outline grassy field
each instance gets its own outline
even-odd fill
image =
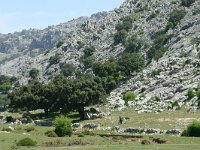
[[[13,149],[26,150],[72,150],[92,150],[96,149],[105,150],[130,150],[170,150],[195,150],[199,149],[200,145],[200,138],[187,137],[183,137],[168,135],[141,135],[141,138],[129,137],[132,134],[124,134],[118,137],[112,136],[103,137],[97,134],[107,133],[105,134],[120,134],[109,131],[93,131],[94,135],[86,135],[83,137],[79,137],[77,133],[74,133],[72,137],[65,137],[61,138],[57,137],[53,138],[45,136],[45,132],[49,130],[53,130],[53,127],[44,127],[34,126],[35,130],[28,132],[26,130],[28,126],[24,125],[12,125],[15,130],[8,133],[2,131],[2,129],[10,125],[1,123],[0,124],[0,150],[9,150]],[[89,123],[89,122],[98,124],[104,127],[115,125],[113,126],[130,127],[151,128],[168,129],[177,129],[175,128],[184,129],[186,125],[194,120],[200,120],[200,112],[194,113],[187,113],[186,109],[182,109],[177,111],[164,112],[157,114],[150,113],[138,114],[130,108],[120,112],[116,111],[111,111],[111,115],[101,119],[84,121],[80,123]],[[37,142],[37,147],[21,147],[16,145],[17,142],[26,137],[30,137]],[[129,118],[126,124],[122,125],[118,125],[119,116]],[[159,138],[166,141],[166,144],[157,144],[152,141],[153,138]],[[141,141],[145,139],[152,143],[149,145],[142,145]],[[70,114],[70,115],[74,121],[78,120],[78,116],[75,114]],[[40,113],[38,117],[37,114],[33,115],[37,118],[43,118],[43,117]],[[46,120],[54,120],[50,118],[44,118]],[[16,116],[18,114],[13,114]]]

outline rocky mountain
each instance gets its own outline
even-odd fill
[[[0,69],[0,74],[11,75],[17,76],[20,80],[21,84],[27,83],[29,79],[29,71],[33,68],[39,69],[39,80],[48,81],[60,72],[60,64],[65,63],[72,63],[81,69],[83,66],[81,58],[85,46],[93,46],[97,50],[93,53],[97,60],[104,61],[111,57],[118,57],[125,49],[125,45],[121,42],[114,44],[114,36],[117,32],[116,25],[120,23],[125,16],[130,16],[134,19],[131,30],[130,29],[126,38],[134,37],[144,44],[137,50],[146,60],[146,67],[141,73],[133,75],[131,79],[121,85],[111,93],[108,98],[110,107],[120,109],[124,107],[124,102],[122,98],[124,92],[133,91],[137,96],[136,100],[128,104],[136,106],[136,111],[141,112],[148,112],[153,111],[158,112],[163,111],[169,108],[176,108],[182,105],[186,104],[193,109],[197,109],[197,96],[189,99],[187,95],[188,89],[196,90],[199,89],[200,75],[200,60],[199,56],[200,44],[200,3],[198,0],[194,1],[190,4],[184,4],[183,0],[126,0],[120,7],[112,11],[99,13],[95,14],[90,17],[83,17],[55,26],[50,26],[43,30],[38,30],[32,29],[5,35],[0,34],[0,58],[1,62]],[[151,50],[155,41],[156,35],[162,33],[163,30],[165,35],[170,37],[162,46],[167,49],[162,57],[149,61],[148,51],[151,55]],[[184,14],[181,18],[176,16],[175,19],[180,18],[179,22],[169,21],[173,16],[173,12],[180,9]],[[59,63],[50,64],[50,57],[59,56]],[[56,45],[59,40],[65,42],[60,46]]]

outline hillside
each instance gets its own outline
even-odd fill
[[[128,31],[125,38],[126,42],[130,39],[133,43],[132,47],[134,52],[136,51],[145,59],[146,65],[144,70],[137,74],[133,73],[130,79],[122,83],[118,88],[111,92],[108,98],[110,107],[120,109],[124,107],[123,93],[130,91],[134,92],[137,97],[135,101],[128,104],[134,105],[139,113],[144,112],[160,112],[170,108],[175,109],[185,104],[189,105],[188,109],[192,110],[196,110],[198,105],[196,96],[188,98],[188,89],[199,90],[199,82],[200,76],[199,72],[200,62],[199,54],[200,44],[200,3],[198,0],[189,6],[183,6],[180,0],[150,0],[146,1],[140,0],[127,0],[118,8],[109,12],[104,12],[95,14],[90,17],[83,17],[55,26],[50,26],[43,30],[38,30],[32,29],[5,35],[0,34],[0,49],[1,55],[0,74],[15,76],[19,78],[20,84],[26,84],[30,80],[29,71],[33,68],[37,68],[39,72],[38,80],[47,82],[60,72],[62,64],[68,63],[72,63],[83,72],[91,72],[90,68],[84,69],[84,65],[81,60],[85,46],[93,46],[96,50],[93,55],[97,60],[102,61],[108,60],[111,57],[118,58],[123,51],[128,50],[122,39],[117,44],[113,37],[121,30],[116,28],[123,20],[124,17],[128,16],[132,18],[131,27]],[[177,13],[182,13],[179,21],[171,14],[177,10],[181,10]],[[50,63],[50,59],[55,56],[59,57],[59,62]],[[163,39],[158,39],[160,36],[163,35]],[[56,45],[60,42],[62,43],[60,46]],[[154,51],[156,49],[159,51]]]

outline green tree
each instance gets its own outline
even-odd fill
[[[120,57],[122,58],[119,58],[118,62],[121,67],[121,68],[125,73],[128,77],[131,73],[132,72],[138,72],[142,71],[145,65],[144,59],[138,54],[136,53],[125,53]]]
[[[119,31],[114,34],[114,44],[116,45],[120,43],[124,44],[126,40],[127,35],[128,37],[128,32],[125,30],[123,29]]]
[[[133,35],[130,39],[129,37],[125,44],[125,49],[126,47],[125,51],[131,53],[136,52],[134,53],[138,52],[139,52],[139,51],[142,47],[144,45],[143,42],[136,37],[134,36]]]
[[[192,3],[193,4],[196,0],[181,0],[181,5],[186,7],[190,7]]]
[[[95,62],[92,67],[92,69],[95,75],[101,77],[105,77],[110,76],[117,77],[118,75],[118,68],[119,68],[118,64],[114,61],[110,62],[111,61],[107,61],[103,63],[101,62]]]
[[[39,74],[39,70],[35,68],[33,68],[29,71],[29,75],[32,79],[36,79],[37,78]]]

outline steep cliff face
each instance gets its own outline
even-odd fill
[[[116,57],[126,49],[122,44],[113,44],[114,40],[113,35],[117,32],[115,27],[121,20],[124,16],[130,16],[135,19],[132,24],[132,28],[128,33],[128,37],[137,37],[145,46],[140,47],[139,51],[144,58],[149,62],[148,55],[147,55],[150,50],[155,39],[155,34],[159,31],[165,30],[170,18],[170,14],[175,10],[184,10],[185,14],[183,18],[173,28],[166,31],[165,35],[170,35],[170,39],[163,45],[168,49],[163,56],[156,61],[154,60],[146,66],[143,72],[135,76],[112,92],[108,99],[112,107],[118,106],[123,108],[124,104],[121,94],[130,90],[134,92],[139,97],[131,104],[137,106],[136,111],[161,111],[170,107],[177,101],[181,106],[185,103],[196,106],[196,97],[188,101],[187,92],[188,88],[199,89],[198,85],[200,77],[199,72],[200,60],[198,55],[200,47],[200,4],[199,0],[187,7],[181,5],[181,0],[174,1],[170,0],[127,0],[118,8],[109,12],[104,12],[95,14],[90,17],[83,17],[55,26],[51,26],[43,30],[26,30],[17,33],[5,35],[0,35],[0,48],[1,58],[0,73],[2,74],[19,76],[21,83],[27,83],[30,69],[35,68],[39,69],[39,80],[47,81],[60,72],[60,64],[65,63],[72,63],[81,69],[83,65],[80,60],[83,54],[84,46],[90,45],[94,46],[96,50],[94,56],[99,60],[105,60],[111,57]],[[60,62],[49,66],[49,59],[56,55],[60,56]],[[59,47],[55,44],[59,41],[64,41],[63,45]],[[79,46],[81,42],[83,45]]]

